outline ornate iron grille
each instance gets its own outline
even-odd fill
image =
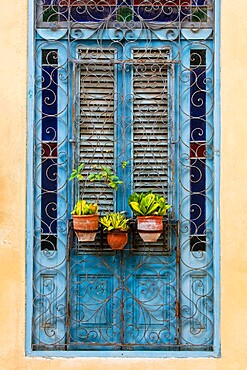
[[[214,336],[214,273],[213,269],[214,245],[214,129],[213,114],[214,104],[213,77],[214,45],[214,0],[165,0],[153,2],[145,0],[98,1],[84,0],[37,0],[35,13],[36,59],[35,77],[34,168],[33,281],[32,349],[37,350],[151,350],[166,351],[197,350],[212,351]],[[122,252],[112,252],[107,245],[103,231],[99,230],[95,243],[78,243],[69,221],[74,199],[78,193],[91,200],[100,195],[101,213],[111,210],[126,210],[130,216],[127,200],[132,191],[145,191],[150,189],[166,196],[173,209],[164,221],[164,231],[156,244],[144,244],[136,231],[134,219],[130,230],[128,247]],[[85,174],[95,165],[107,165],[116,171],[124,183],[116,194],[99,186],[72,187],[67,180],[73,166],[85,161]],[[124,169],[121,165],[124,160],[128,163]]]
[[[109,350],[149,350],[150,346],[156,350],[168,350],[179,343],[179,336],[178,287],[179,259],[177,223],[170,220],[165,222],[164,227],[163,243],[167,247],[162,249],[158,246],[148,245],[137,245],[136,240],[136,230],[130,229],[130,246],[124,253],[111,250],[107,243],[101,229],[101,242],[98,247],[82,246],[74,238],[72,225],[69,229],[68,272],[70,284],[68,288],[69,316],[67,349],[74,350],[95,348]]]

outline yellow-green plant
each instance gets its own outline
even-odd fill
[[[98,210],[98,206],[97,203],[89,203],[84,200],[80,199],[81,200],[78,200],[72,212],[70,213],[73,215],[88,215],[97,214]]]
[[[161,216],[165,215],[167,210],[172,206],[168,204],[167,205],[165,198],[157,194],[154,194],[150,191],[146,193],[135,193],[130,196],[128,201],[130,206],[133,211],[134,214],[138,216],[145,216],[156,215]]]
[[[100,218],[100,222],[104,227],[104,231],[110,231],[114,230],[127,231],[129,227],[128,222],[129,221],[124,215],[119,212],[115,213],[110,213],[105,216]]]

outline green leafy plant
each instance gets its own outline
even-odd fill
[[[128,222],[129,221],[124,215],[119,212],[115,213],[110,213],[103,217],[101,217],[100,222],[104,227],[104,231],[110,231],[114,230],[127,231],[129,227]]]
[[[77,169],[73,169],[71,174],[69,178],[69,182],[70,181],[76,178],[79,181],[83,180],[84,177],[81,172],[84,166],[84,163],[83,163],[79,165]]]
[[[167,205],[165,198],[157,194],[153,194],[152,191],[150,191],[146,193],[135,193],[130,196],[128,200],[130,206],[134,214],[138,216],[149,216],[154,215],[161,216],[165,215],[167,210],[172,206],[168,204]]]
[[[118,190],[118,185],[120,185],[123,183],[119,178],[112,170],[110,167],[103,166],[105,165],[99,166],[95,165],[94,168],[97,172],[90,173],[87,177],[86,179],[90,181],[91,182],[103,182],[108,186],[113,189]],[[79,165],[77,169],[73,169],[73,170],[70,176],[69,181],[76,179],[81,182],[84,178],[82,174],[83,166],[84,168],[84,163],[83,163]]]
[[[97,203],[89,203],[84,200],[80,199],[81,200],[78,200],[72,212],[70,213],[73,215],[88,215],[97,214],[98,210],[98,206]]]
[[[94,182],[102,182],[106,183],[109,187],[113,189],[118,190],[118,185],[122,184],[123,183],[119,178],[112,170],[112,169],[103,165],[101,166],[95,166],[95,169],[98,170],[97,172],[89,174],[87,178],[88,178],[89,181]]]
[[[125,168],[128,164],[130,162],[126,161],[121,161],[121,165],[122,169],[126,169]]]
[[[70,181],[75,179],[79,181],[83,181],[97,182],[102,183],[111,188],[117,191],[119,186],[123,183],[119,178],[113,171],[111,168],[103,165],[100,166],[96,165],[93,166],[93,171],[86,176],[84,176],[82,172],[84,167],[85,163],[81,163],[77,168],[72,170],[69,180]],[[88,203],[82,199],[78,200],[71,214],[78,215],[88,215],[92,214],[97,213],[98,209],[97,204],[100,198],[104,191],[104,189],[98,193],[96,203],[92,204]],[[95,213],[94,211],[97,205],[97,210]]]

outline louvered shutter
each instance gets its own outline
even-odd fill
[[[94,165],[103,165],[114,169],[114,115],[115,105],[114,101],[115,82],[114,63],[110,63],[114,60],[114,50],[106,49],[95,50],[79,49],[79,55],[83,62],[80,66],[80,127],[79,131],[80,139],[79,152],[80,162],[85,162],[84,173],[86,174],[91,171]],[[95,200],[100,193],[100,209],[104,212],[113,211],[113,191],[102,184],[88,183],[86,186],[80,189],[81,195],[86,199]]]
[[[133,187],[136,192],[145,192],[151,189],[155,192],[167,196],[168,188],[168,71],[167,67],[168,49],[152,49],[143,51],[139,49],[134,51],[133,56],[134,60],[133,75],[133,140],[134,160]]]
[[[133,123],[132,127],[133,153],[133,173],[131,186],[133,191],[144,192],[150,189],[167,197],[168,189],[168,72],[167,66],[168,49],[152,49],[144,51],[134,49],[133,54],[133,73],[132,77],[133,99]],[[114,155],[115,146],[121,143],[116,141],[114,118],[117,114],[116,109],[124,99],[126,91],[116,91],[116,79],[114,63],[115,51],[108,49],[92,50],[80,49],[79,54],[83,62],[80,66],[80,113],[79,152],[80,162],[85,162],[85,175],[95,165],[104,165],[113,168],[115,164]],[[102,212],[113,211],[114,207],[113,192],[108,188],[90,183],[85,187],[81,189],[81,195],[86,199],[95,199],[101,192],[100,203]]]

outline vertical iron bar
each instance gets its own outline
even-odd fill
[[[121,335],[120,333],[121,342],[122,346],[124,343],[124,339],[125,323],[124,316],[125,318],[124,311],[125,306],[124,303],[124,259],[125,254],[124,250],[121,250],[120,253],[120,257],[121,261],[120,266],[121,287],[121,316],[120,314],[121,320]]]
[[[181,326],[180,328],[181,323],[180,316],[181,318],[180,303],[180,256],[181,258],[180,252],[179,233],[179,222],[178,220],[174,226],[176,236],[176,281],[177,290],[176,292],[176,310],[177,330],[177,340],[178,350],[180,350],[181,339]]]
[[[70,288],[70,255],[73,245],[73,234],[72,221],[68,219],[68,230],[67,235],[68,235],[67,239],[66,252],[66,330],[65,337],[66,335],[65,344],[66,350],[68,350],[68,347],[70,339]]]

